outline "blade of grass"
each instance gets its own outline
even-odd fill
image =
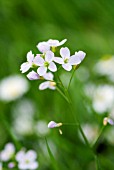
[[[59,170],[57,163],[53,155],[49,146],[46,138],[45,139],[47,148],[51,161],[52,165],[54,170]]]

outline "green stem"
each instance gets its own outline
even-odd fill
[[[69,90],[72,79],[74,75],[76,69],[74,69],[70,78],[69,83],[67,89],[68,90]]]
[[[94,150],[96,149],[97,145],[97,143],[100,137],[104,130],[106,126],[103,125],[95,141],[93,142],[92,147]]]

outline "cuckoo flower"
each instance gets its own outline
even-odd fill
[[[34,53],[33,55],[31,50],[30,52],[27,53],[27,62],[25,62],[21,65],[20,72],[21,70],[23,74],[24,73],[26,72],[32,67],[34,58]]]
[[[36,162],[37,156],[37,155],[35,151],[34,150],[30,150],[26,152],[22,150],[20,151],[16,154],[16,159],[18,162],[18,168],[22,170],[29,169],[31,170],[32,168],[32,170],[37,169],[39,165],[37,161]]]
[[[54,121],[50,121],[48,124],[48,128],[53,128],[62,126],[62,123],[57,123]]]
[[[50,71],[48,74],[47,72],[44,76],[43,75],[44,79],[48,80],[44,82],[39,85],[39,89],[42,90],[49,88],[50,89],[55,90],[56,88],[56,86],[55,88],[56,84],[53,80],[53,76],[54,77],[52,73]]]
[[[68,40],[66,39],[65,39],[59,42],[58,40],[48,39],[50,40],[38,43],[37,47],[39,51],[43,53],[50,50],[52,46],[53,47],[57,47],[62,45]]]
[[[57,68],[54,62],[53,61],[54,57],[54,53],[51,51],[47,51],[44,57],[44,58],[40,56],[36,56],[34,60],[34,63],[38,66],[40,67],[37,69],[38,74],[41,76],[45,75],[46,71],[47,73],[47,69],[48,69],[53,72],[57,71]]]
[[[72,65],[76,65],[81,63],[81,60],[79,56],[74,55],[70,56],[70,50],[66,47],[64,47],[60,49],[60,53],[61,57],[54,57],[54,61],[60,64],[62,64],[62,66],[65,70],[70,71],[72,69]]]

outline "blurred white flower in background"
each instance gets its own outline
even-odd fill
[[[6,147],[0,152],[0,156],[1,160],[5,162],[6,161],[7,161],[12,158],[15,153],[15,148],[13,144],[12,143],[8,143],[4,146]]]
[[[110,85],[102,84],[104,85],[95,86],[95,85],[91,83],[86,85],[85,84],[84,90],[85,94],[92,100],[92,106],[95,111],[100,114],[105,113],[103,112],[111,111],[113,107],[114,101],[114,87]]]
[[[15,105],[14,105],[12,109],[13,117],[13,128],[16,133],[16,134],[21,135],[31,135],[33,132],[34,123],[33,118],[34,120],[35,107],[34,103],[30,100],[28,99],[24,99],[20,101]]]
[[[91,144],[92,141],[93,143],[93,140],[97,137],[98,133],[98,129],[97,125],[91,124],[83,124],[82,127],[83,131],[85,135]],[[84,140],[82,136],[81,137],[81,133],[80,136],[83,142],[84,142]]]
[[[99,113],[103,113],[107,111],[110,111],[114,103],[114,87],[110,85],[101,85],[97,87],[94,91],[93,99],[92,104],[93,107],[95,111]]]
[[[29,87],[28,81],[26,79],[19,75],[12,75],[10,76],[9,76],[5,78],[0,81],[0,100],[10,102],[8,101],[12,101],[20,97],[25,93],[28,91]]]
[[[94,71],[100,75],[105,76],[107,76],[108,79],[114,82],[114,56],[109,56],[111,57],[104,58],[99,61],[95,66],[94,69]]]
[[[37,160],[36,162],[37,156],[37,155],[35,151],[34,150],[30,150],[26,152],[23,150],[19,151],[16,155],[16,159],[18,163],[18,168],[22,170],[28,169],[32,170],[37,169],[39,165],[38,162]]]
[[[47,127],[47,122],[43,121],[44,120],[40,120],[36,123],[35,128],[36,134],[39,136],[44,136],[48,134],[49,133],[49,129]]]

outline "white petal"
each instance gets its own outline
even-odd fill
[[[41,66],[37,69],[37,71],[40,76],[42,76],[46,73],[47,69],[47,67]]]
[[[34,53],[33,55],[31,50],[30,52],[27,53],[27,60],[29,63],[33,63],[32,62],[34,58]]]
[[[49,87],[49,83],[51,82],[47,81],[42,83],[39,85],[39,90],[43,90],[48,88]]]
[[[29,168],[31,170],[36,170],[34,169],[38,168],[39,165],[38,162],[34,161],[34,162],[29,163],[28,167],[29,166],[27,169]]]
[[[24,159],[25,155],[25,153],[22,149],[21,151],[17,152],[16,157],[15,157],[18,162],[20,162]]]
[[[49,85],[49,89],[54,90],[56,89],[56,86],[53,86]]]
[[[36,80],[40,78],[38,74],[34,71],[32,71],[27,74],[27,78],[30,80]]]
[[[57,68],[54,62],[51,62],[48,67],[49,70],[53,72],[56,72],[57,70]]]
[[[43,79],[49,80],[53,80],[53,76],[54,77],[52,73],[50,72],[46,73],[43,77],[45,78]]]
[[[51,51],[47,51],[45,56],[45,60],[50,63],[51,62],[52,62],[54,57],[54,53]]]
[[[25,162],[19,162],[18,167],[20,170],[24,170],[28,169],[28,164]]]
[[[76,55],[72,55],[69,60],[69,63],[72,65],[76,65],[80,63],[81,63],[81,59]]]
[[[22,71],[22,73],[24,73],[28,71],[30,69],[31,65],[27,62],[25,64],[24,62],[21,66],[20,71]]]
[[[66,47],[62,47],[60,50],[60,55],[61,55],[63,59],[69,58],[70,56],[70,50]]]
[[[58,40],[49,39],[47,42],[51,47],[55,47],[58,46],[59,42]]]
[[[26,159],[32,161],[34,161],[37,157],[37,155],[35,151],[33,150],[29,150],[26,154]]]
[[[57,127],[57,123],[53,121],[50,121],[48,124],[48,128],[53,128]]]
[[[73,68],[72,67],[68,62],[67,64],[63,64],[62,66],[65,70],[69,71]]]
[[[57,63],[62,64],[64,64],[63,58],[59,57],[54,57],[54,61]]]
[[[63,45],[67,40],[68,39],[66,39],[62,40],[60,43],[59,41],[59,46]]]
[[[86,53],[82,51],[77,51],[79,52],[75,52],[75,55],[81,59],[81,61],[85,58],[86,54]]]
[[[34,60],[34,64],[38,65],[39,66],[43,66],[44,62],[44,59],[42,57],[38,56],[36,56]]]
[[[39,51],[43,53],[49,50],[50,50],[50,46],[49,45],[47,42],[42,42],[38,43],[37,47]]]

